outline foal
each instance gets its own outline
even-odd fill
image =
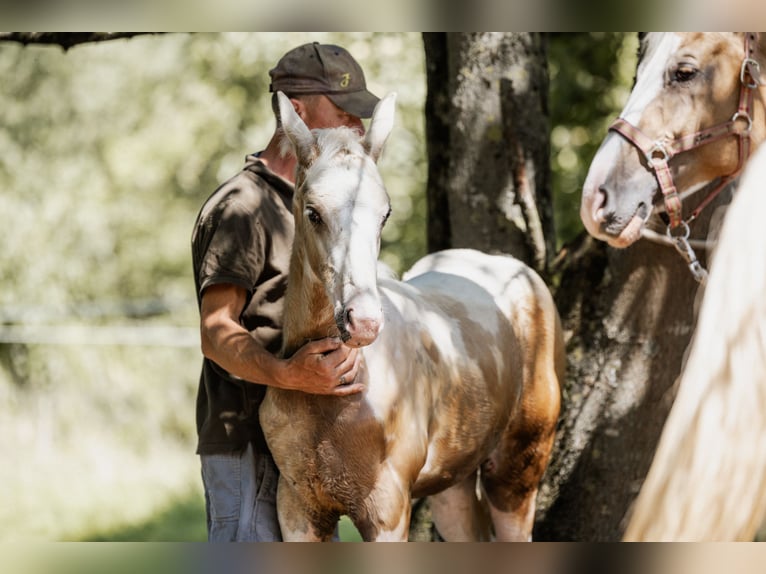
[[[288,356],[308,339],[337,335],[349,346],[363,347],[363,361],[358,376],[366,390],[348,397],[327,397],[269,388],[260,412],[264,432],[280,472],[277,507],[285,540],[330,540],[340,515],[348,514],[365,540],[407,540],[412,498],[433,495],[434,522],[446,540],[486,540],[491,534],[481,518],[486,503],[497,540],[528,540],[531,535],[538,484],[547,465],[560,406],[560,383],[564,367],[562,338],[558,315],[546,285],[530,268],[510,257],[489,255],[469,250],[453,250],[430,255],[415,265],[407,282],[376,277],[381,231],[390,211],[390,202],[376,165],[393,124],[394,94],[380,101],[365,137],[345,128],[309,131],[283,94],[278,94],[283,127],[298,160],[293,211],[296,228],[285,306],[283,355]],[[477,475],[482,499],[477,498]]]

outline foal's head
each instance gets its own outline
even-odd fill
[[[741,80],[743,64],[749,58],[748,70],[757,76],[757,62],[764,66],[764,39],[746,38],[743,34],[688,33],[657,33],[643,38],[635,85],[625,107],[592,162],[583,190],[581,217],[589,233],[617,247],[626,247],[639,238],[644,224],[655,211],[667,210],[671,220],[682,212],[680,202],[714,180],[737,173],[741,156],[739,134],[752,128],[748,145],[757,145],[764,137],[764,92],[756,84],[749,88],[753,103],[749,119],[738,113],[743,83],[754,84],[756,80],[749,73]],[[669,183],[658,184],[661,177]],[[701,192],[692,203],[705,195]]]
[[[361,135],[351,128],[342,127],[310,131],[296,113],[288,98],[280,93],[279,100],[282,126],[298,161],[293,209],[295,220],[295,234],[291,282],[295,265],[300,265],[300,274],[306,290],[306,299],[312,298],[317,284],[322,285],[341,337],[348,345],[363,346],[373,343],[383,325],[383,316],[377,288],[376,270],[382,229],[390,213],[390,201],[376,164],[393,125],[395,94],[390,94],[377,105],[366,135]]]

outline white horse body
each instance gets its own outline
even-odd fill
[[[387,196],[376,178],[358,173],[357,182],[372,181],[373,185],[329,186],[334,199],[330,200],[314,184],[329,181],[337,166],[327,170],[327,180],[310,171],[321,161],[322,151],[284,107],[285,128],[292,141],[298,141],[299,175],[296,191],[296,237],[286,304],[285,353],[305,339],[339,331],[349,345],[363,346],[364,361],[358,376],[367,383],[364,392],[344,398],[315,396],[269,388],[260,412],[265,435],[281,473],[278,500],[280,522],[285,540],[329,540],[341,513],[350,516],[366,540],[407,540],[412,497],[433,495],[434,521],[446,539],[476,539],[488,536],[476,495],[477,473],[479,468],[497,539],[529,539],[532,527],[537,486],[548,461],[559,410],[559,381],[563,373],[563,346],[556,308],[544,282],[524,264],[510,257],[488,255],[470,250],[452,250],[426,256],[409,273],[406,283],[387,278],[374,281],[379,229],[387,211]],[[392,113],[393,101],[382,100],[367,136],[367,149],[381,150],[380,114]],[[363,253],[360,266],[348,255]],[[352,223],[362,210],[364,225]],[[303,225],[302,214],[308,210],[310,224]],[[329,217],[328,201],[336,212]]]

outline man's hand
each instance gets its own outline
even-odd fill
[[[355,381],[359,371],[361,356],[358,349],[344,346],[339,338],[327,338],[309,342],[302,347],[289,359],[280,359],[263,348],[239,323],[239,316],[246,302],[247,293],[242,287],[228,284],[210,286],[203,294],[201,309],[201,340],[203,354],[233,375],[246,380],[280,388],[303,391],[307,393],[343,396],[363,391],[364,385]]]
[[[293,356],[286,361],[283,377],[283,388],[289,388],[313,394],[344,396],[359,392],[364,389],[364,385],[355,380],[359,372],[359,367],[361,358],[358,349],[345,346],[339,338],[326,338],[309,342],[297,350]]]

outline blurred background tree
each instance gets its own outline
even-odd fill
[[[572,241],[583,229],[579,216],[580,190],[589,166],[609,126],[627,99],[635,72],[638,46],[637,34],[619,33],[550,33],[548,37],[548,61],[550,80],[549,100],[551,124],[551,160],[553,196],[559,246]]]
[[[426,91],[423,45],[420,34],[380,33],[217,33],[152,35],[73,47],[65,52],[59,47],[0,43],[0,191],[3,220],[0,237],[5,252],[0,260],[0,432],[6,438],[0,445],[0,482],[11,499],[0,507],[4,539],[205,539],[204,514],[195,445],[193,406],[201,357],[197,342],[197,312],[190,266],[190,231],[199,207],[216,186],[239,170],[246,154],[263,147],[273,128],[266,71],[291,47],[312,40],[343,44],[361,61],[373,93],[398,92],[397,124],[380,165],[393,202],[393,216],[385,230],[381,258],[400,272],[426,251],[424,106]],[[628,91],[635,64],[635,44],[624,34],[548,34],[552,184],[559,244],[579,234],[579,189],[591,157]]]

